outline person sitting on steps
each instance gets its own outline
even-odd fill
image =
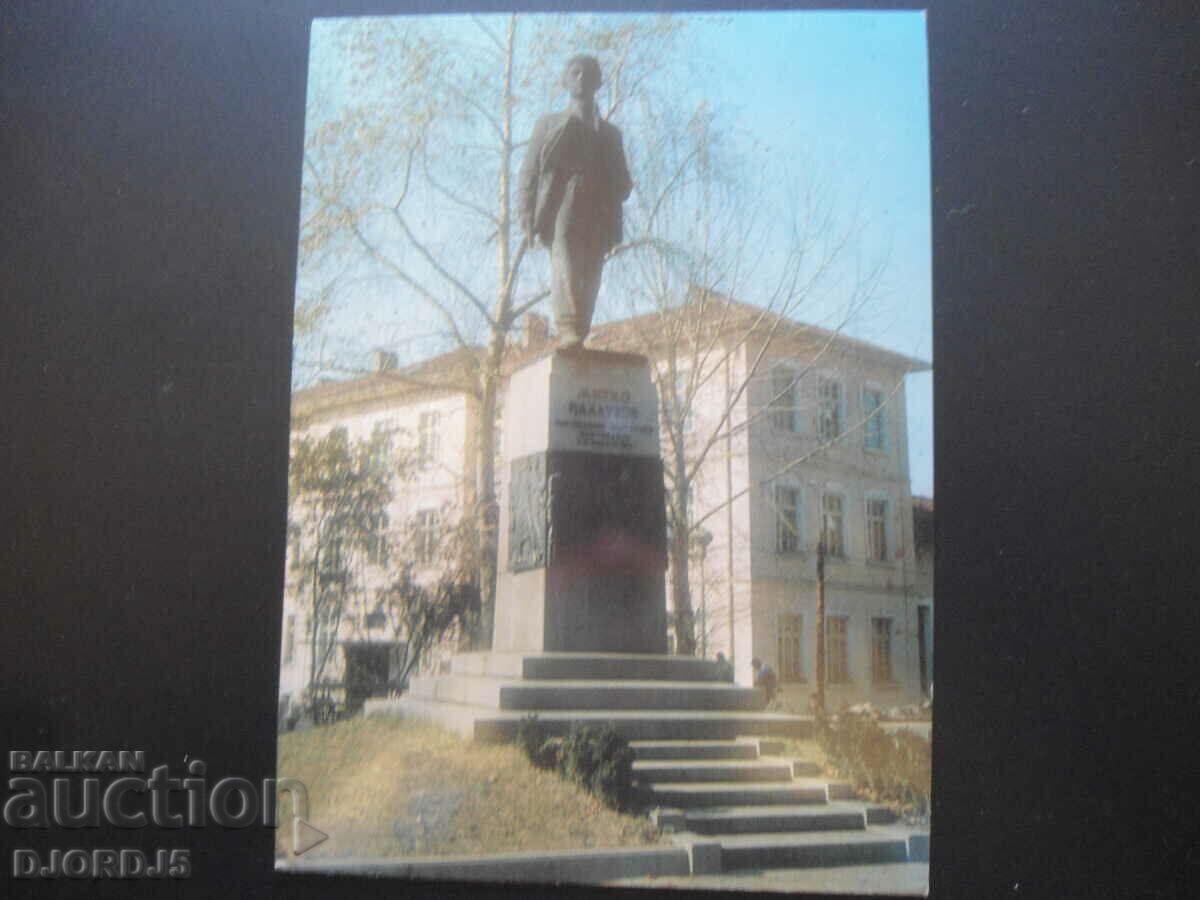
[[[718,680],[731,683],[734,679],[734,671],[732,666],[725,657],[723,653],[719,651],[716,655],[715,661],[717,665]]]
[[[763,663],[759,658],[755,657],[750,661],[754,676],[753,682],[754,686],[763,688],[768,708],[772,706],[776,696],[778,687],[778,680],[776,675],[769,665]]]

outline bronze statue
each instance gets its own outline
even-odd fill
[[[566,111],[541,117],[535,125],[520,175],[519,199],[521,222],[531,243],[537,242],[550,249],[552,270],[551,297],[561,346],[580,347],[590,329],[604,260],[609,251],[622,241],[622,204],[633,190],[619,130],[599,116],[594,96],[602,81],[599,63],[592,56],[578,55],[568,61],[563,80],[571,99]]]

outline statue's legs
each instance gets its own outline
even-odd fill
[[[579,346],[589,332],[599,289],[605,251],[597,247],[592,222],[587,220],[586,204],[577,205],[573,183],[568,189],[563,205],[556,219],[554,238],[551,248],[551,295],[556,325],[562,345]]]
[[[552,248],[552,301],[556,325],[563,345],[580,345],[589,332],[599,288],[603,259],[603,255],[571,247],[567,241],[556,240]]]

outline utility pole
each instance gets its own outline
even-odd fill
[[[823,526],[817,549],[817,586],[816,609],[816,711],[822,715],[825,710],[825,547],[825,530]]]

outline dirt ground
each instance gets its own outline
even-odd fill
[[[330,836],[305,857],[380,857],[483,854],[524,851],[650,846],[660,841],[658,830],[645,819],[619,814],[603,806],[594,797],[553,773],[535,769],[514,745],[477,745],[424,724],[381,718],[357,718],[333,725],[280,736],[278,775],[299,778],[309,790],[309,823]],[[276,853],[283,855],[289,847],[289,829],[279,828]],[[291,813],[286,795],[280,805],[280,822],[289,821]]]

